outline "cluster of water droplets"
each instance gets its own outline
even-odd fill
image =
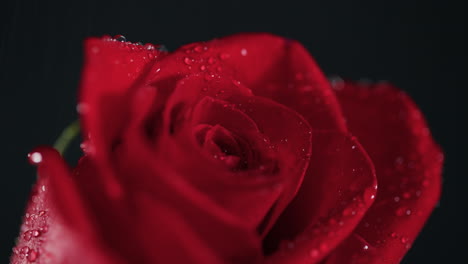
[[[349,201],[342,200],[341,209],[334,210],[329,217],[322,218],[316,223],[310,226],[302,233],[292,240],[286,240],[281,242],[279,246],[279,251],[280,256],[287,257],[289,251],[295,250],[298,247],[303,247],[307,248],[308,256],[311,260],[317,260],[327,254],[331,248],[336,246],[334,238],[342,237],[343,232],[350,232],[345,227],[349,221],[356,217],[361,217],[367,210],[367,205],[375,199],[375,194],[377,187],[376,185],[365,189],[361,194],[354,197]],[[363,243],[362,250],[364,254],[369,249],[370,245]],[[340,196],[346,196],[345,191],[340,192]]]
[[[210,47],[203,43],[197,43],[184,48],[185,56],[183,57],[182,62],[190,71],[194,72],[198,72],[204,74],[204,78],[208,81],[213,79],[220,78],[220,74],[222,74],[225,70],[223,63],[231,59],[233,54],[227,52],[223,52],[213,53],[207,56],[203,53],[210,52]],[[245,48],[238,49],[241,56],[247,56],[249,51]]]
[[[41,253],[42,245],[46,240],[45,234],[47,234],[49,227],[48,223],[49,219],[49,212],[44,206],[45,198],[47,194],[47,188],[40,179],[33,191],[26,213],[23,220],[17,245],[13,249],[14,256],[11,258],[15,260],[12,264],[29,263],[33,263],[37,261]],[[38,151],[34,151],[28,155],[30,163],[38,166],[43,160],[42,154]]]

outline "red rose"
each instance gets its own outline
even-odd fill
[[[76,168],[69,169],[57,152],[50,148],[38,148],[29,158],[38,165],[39,180],[34,189],[11,261],[15,263],[208,263],[398,263],[409,248],[439,199],[442,154],[433,140],[420,112],[407,95],[385,82],[373,85],[348,82],[329,82],[305,49],[298,42],[267,34],[240,34],[216,40],[187,45],[172,53],[163,52],[149,44],[144,46],[107,38],[87,40],[85,44],[86,57],[81,89],[81,119],[86,140],[85,154]]]

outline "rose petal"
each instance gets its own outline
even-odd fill
[[[345,131],[346,127],[338,104],[330,88],[330,84],[305,48],[299,42],[264,33],[256,34],[239,34],[206,42],[194,43],[183,47],[156,63],[151,71],[155,82],[180,76],[195,74],[203,75],[207,80],[216,78],[220,74],[231,76],[236,82],[241,83],[252,90],[255,95],[272,99],[295,110],[303,115],[316,129],[333,129]]]
[[[274,254],[269,257],[268,263],[318,263],[335,247],[348,236],[359,222],[372,203],[377,188],[375,175],[372,163],[364,150],[355,139],[340,132],[326,131],[313,131],[314,147],[310,164],[303,182],[297,195],[277,221],[265,240],[265,250],[269,253],[276,250]],[[276,248],[280,242],[279,249]]]
[[[95,38],[85,40],[85,61],[80,92],[80,102],[78,107],[81,117],[85,139],[90,137],[89,144],[92,153],[103,165],[102,176],[107,179],[105,189],[112,195],[118,195],[119,190],[115,183],[107,156],[114,143],[118,138],[120,132],[127,122],[128,114],[127,101],[133,87],[143,85],[149,66],[164,55],[156,49],[148,49],[140,45],[117,41],[106,38],[99,39]]]
[[[28,204],[21,229],[21,234],[13,251],[14,253],[11,258],[11,263],[61,263],[74,264],[82,263],[82,257],[86,256],[87,263],[98,264],[122,263],[114,257],[102,244],[99,238],[94,231],[94,226],[72,180],[68,167],[57,152],[53,149],[46,147],[40,147],[33,151],[42,158],[38,166],[39,179],[33,189],[32,195]]]
[[[350,129],[360,140],[368,152],[375,165],[380,188],[375,203],[366,214],[362,221],[355,231],[353,237],[333,252],[326,263],[343,263],[343,259],[348,263],[398,263],[408,250],[439,199],[441,186],[441,171],[443,156],[440,150],[433,140],[421,113],[409,97],[402,92],[388,84],[367,85],[356,83],[345,83],[336,93],[346,115]],[[360,238],[360,247],[368,246],[369,250],[354,251],[353,241],[356,237]]]

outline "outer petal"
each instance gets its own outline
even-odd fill
[[[441,171],[443,156],[440,150],[433,140],[421,113],[407,95],[395,88],[387,84],[365,85],[353,83],[337,84],[336,93],[348,120],[349,129],[357,136],[368,152],[375,165],[380,189],[375,202],[353,234],[349,239],[331,254],[326,263],[398,263],[410,247],[419,232],[439,199],[441,184]]]
[[[138,88],[143,85],[147,75],[148,69],[162,54],[152,46],[146,46],[138,45],[127,42],[121,42],[105,37],[101,39],[91,38],[84,42],[85,61],[80,92],[80,102],[78,106],[84,131],[85,138],[89,138],[91,142],[89,152],[95,156],[103,166],[102,177],[106,178],[106,191],[113,195],[117,195],[119,191],[110,173],[108,155],[113,145],[117,140],[122,129],[128,121],[129,113],[127,106],[129,95],[133,93],[133,88]]]
[[[239,34],[202,43],[194,43],[181,48],[154,65],[152,71],[154,81],[158,81],[172,78],[176,75],[182,76],[188,74],[204,74],[208,80],[221,73],[231,76],[252,90],[255,95],[272,99],[300,113],[317,129],[334,129],[344,131],[346,130],[342,114],[328,82],[315,62],[304,47],[296,41],[264,33],[255,34]]]
[[[68,167],[55,150],[43,147],[37,149],[34,155],[40,155],[41,161],[38,168],[39,179],[34,187],[21,228],[21,232],[11,258],[11,263],[66,264],[82,263],[83,259],[92,264],[109,264],[120,263],[120,261],[108,254],[107,250],[100,242],[99,238],[93,230],[92,222],[88,215],[73,183]]]
[[[265,241],[265,248],[267,252],[276,252],[268,258],[269,263],[293,264],[302,263],[318,263],[352,232],[374,200],[374,196],[377,188],[373,165],[363,148],[354,138],[338,132],[314,131],[313,136],[314,144],[311,162],[298,194],[284,212]],[[279,251],[274,249],[280,243]]]

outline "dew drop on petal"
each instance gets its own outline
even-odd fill
[[[30,262],[35,262],[38,257],[38,252],[34,250],[32,250],[28,253],[27,260]]]
[[[221,53],[219,56],[221,60],[226,60],[230,58],[232,56],[230,54],[226,53]]]
[[[315,258],[319,256],[319,251],[316,249],[312,249],[311,251],[310,249],[309,255],[310,257]]]
[[[188,65],[191,65],[193,63],[193,59],[189,58],[190,57],[185,57],[184,59],[184,63]]]
[[[121,35],[118,35],[114,36],[114,38],[116,41],[125,42],[127,41],[125,36]]]
[[[29,162],[34,165],[36,165],[40,164],[43,160],[42,154],[39,152],[35,151],[28,154],[28,156]]]
[[[242,48],[240,52],[242,56],[246,56],[247,54],[247,49],[243,48],[243,50]]]
[[[30,252],[30,248],[27,246],[25,246],[21,248],[20,253],[26,254]]]
[[[156,47],[152,44],[149,43],[145,44],[143,48],[147,50],[154,50],[155,48]]]

